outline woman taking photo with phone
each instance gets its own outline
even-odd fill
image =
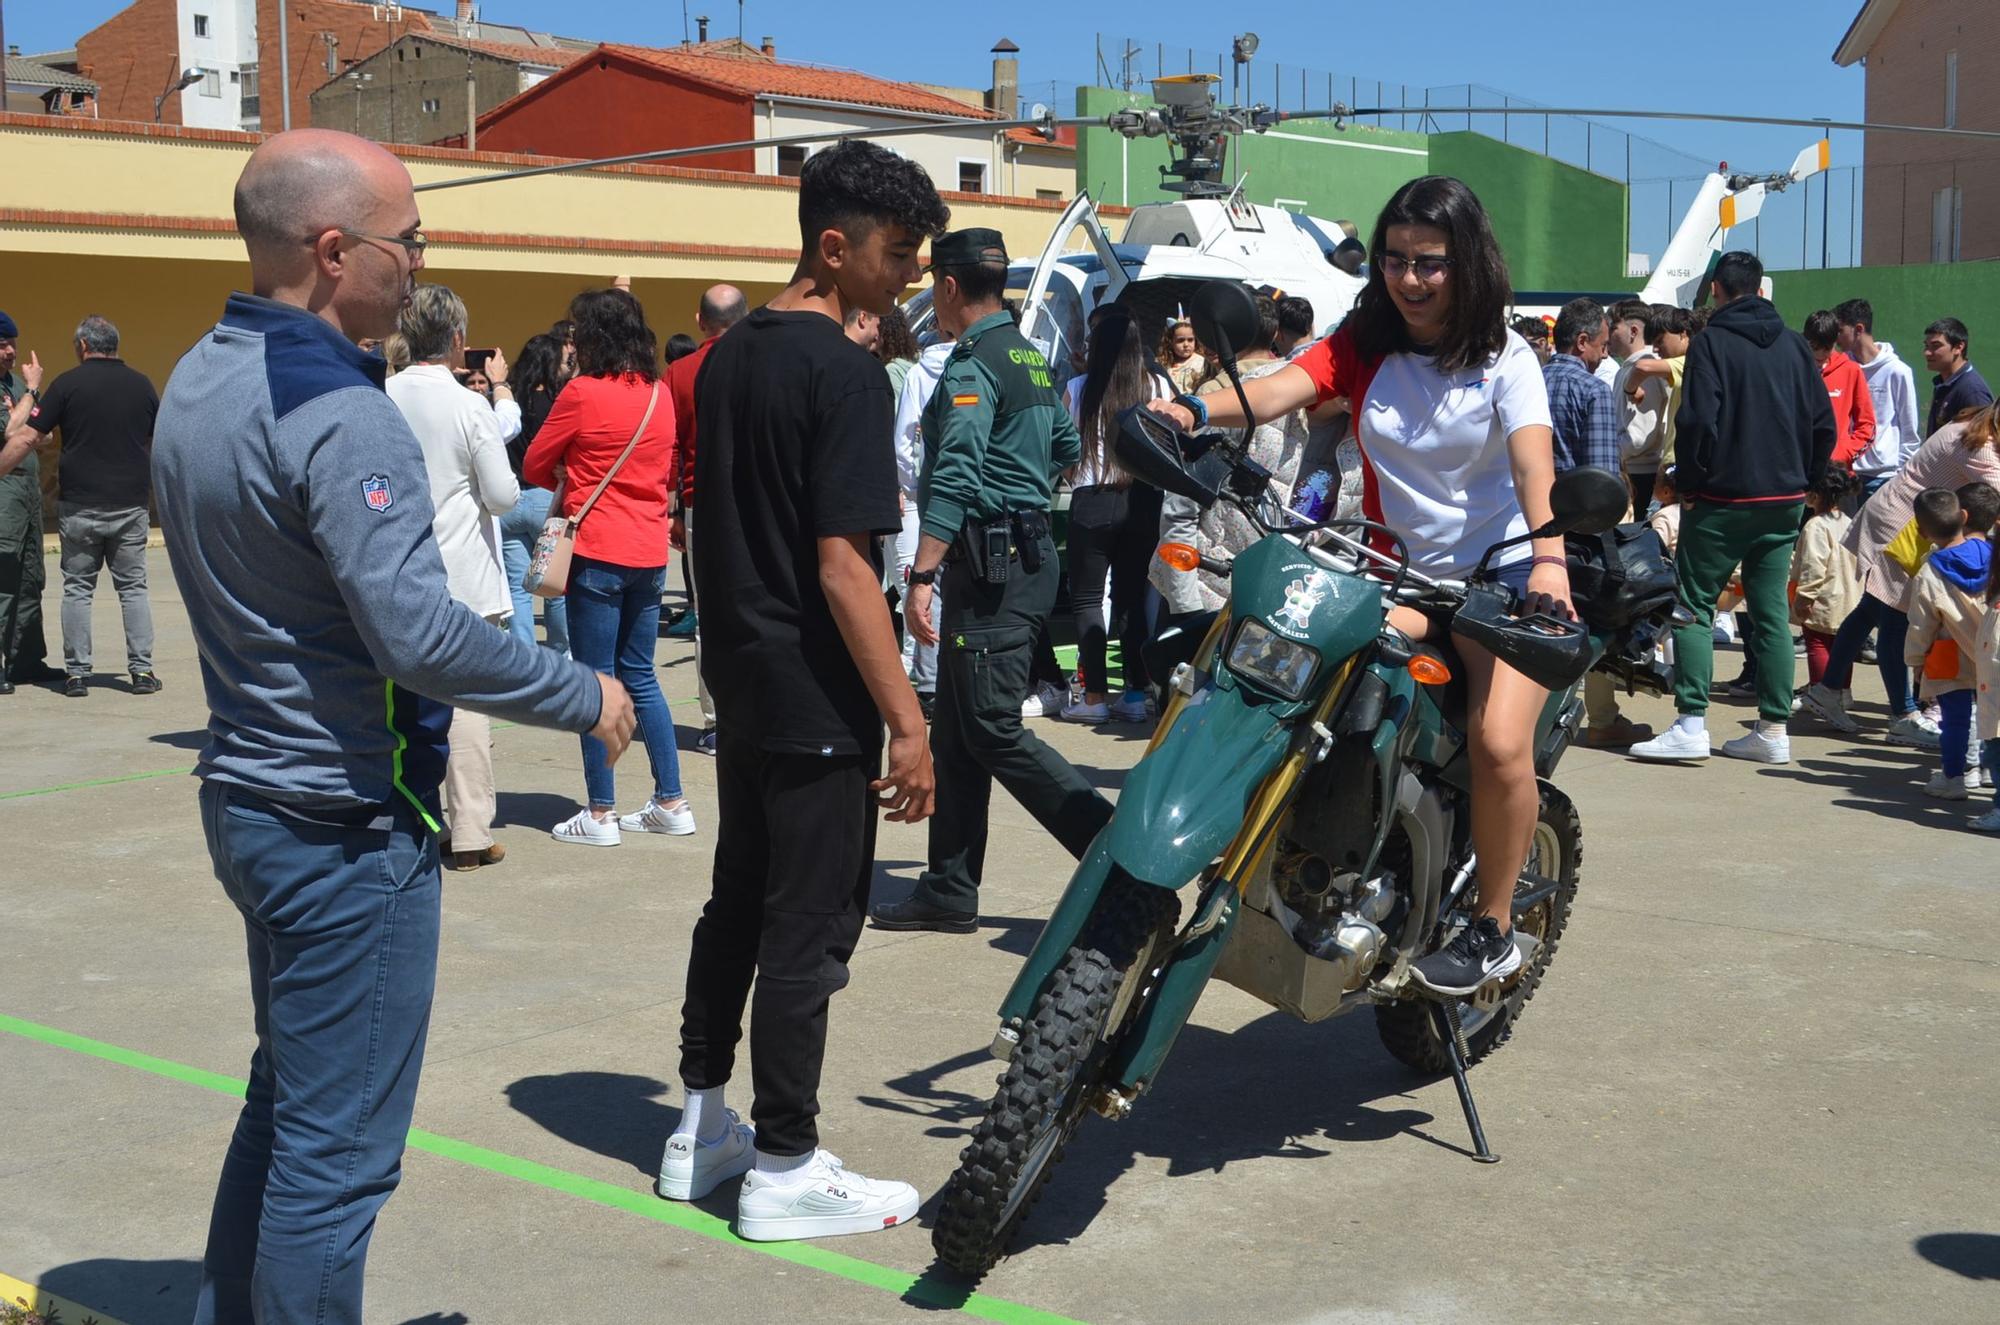
[[[1349,398],[1365,467],[1364,512],[1404,537],[1414,569],[1436,578],[1464,578],[1489,546],[1547,523],[1555,462],[1547,397],[1537,356],[1503,320],[1512,293],[1504,259],[1478,198],[1458,179],[1433,175],[1405,184],[1387,203],[1373,231],[1367,282],[1353,311],[1335,332],[1290,365],[1244,385],[1250,409],[1261,420],[1343,396]],[[1540,809],[1532,737],[1548,692],[1477,645],[1454,637],[1469,687],[1472,840],[1478,859],[1476,922],[1412,968],[1416,980],[1437,992],[1462,995],[1515,972],[1521,961],[1512,939],[1512,899]],[[1574,617],[1562,540],[1554,537],[1501,552],[1493,571],[1521,595],[1523,610]],[[1233,391],[1153,407],[1183,425],[1242,426],[1244,413]],[[1392,608],[1389,622],[1416,639],[1431,633],[1431,622],[1410,608]]]

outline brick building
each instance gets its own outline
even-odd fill
[[[482,113],[537,84],[593,48],[592,43],[531,33],[528,44],[467,38],[440,31],[407,33],[375,54],[352,65],[311,94],[312,122],[386,142],[431,143],[465,134],[472,114]]]
[[[2000,131],[2000,84],[1989,75],[2000,55],[2000,32],[1990,0],[1865,0],[1832,56],[1841,67],[1864,63],[1868,122]],[[1865,266],[2000,258],[2000,142],[1870,131],[1865,138],[1862,257]]]
[[[997,117],[981,94],[931,88],[850,71],[779,61],[768,40],[753,59],[745,51],[723,55],[690,48],[658,49],[605,44],[478,118],[477,144],[480,149],[564,157],[609,157],[672,148],[935,123],[935,130],[887,140],[896,150],[917,161],[948,191],[1066,198],[1074,188],[1075,140],[1048,144],[1029,134],[1007,135],[988,126]],[[745,148],[688,161],[701,168],[795,177],[817,144]],[[1012,58],[995,64],[1011,78]],[[1012,111],[1011,80],[1003,92]]]

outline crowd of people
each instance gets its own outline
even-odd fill
[[[515,354],[476,351],[466,302],[421,274],[426,243],[405,168],[379,146],[323,129],[274,135],[249,158],[234,201],[253,276],[156,397],[97,316],[77,328],[78,367],[49,384],[0,313],[0,651],[14,680],[41,677],[38,440],[61,434],[65,685],[86,692],[90,587],[106,562],[122,598],[134,690],[156,691],[144,590],[145,508],[154,500],[200,653],[212,737],[200,760],[202,822],[217,876],[245,921],[257,1042],[248,1095],[216,1192],[200,1319],[242,1319],[311,1293],[356,1317],[372,1219],[394,1187],[424,1051],[439,932],[438,870],[498,865],[491,717],[577,733],[584,795],[555,842],[615,848],[628,833],[715,836],[710,895],[691,937],[678,1065],[687,1103],[662,1151],[658,1195],[696,1201],[739,1175],[738,1233],[761,1241],[882,1230],[916,1214],[915,1188],[854,1173],[819,1143],[817,1093],[830,1009],[864,925],[959,934],[975,930],[995,781],[1075,857],[1089,849],[1112,806],[1027,720],[1148,723],[1156,713],[1148,646],[1224,605],[1227,582],[1157,556],[1163,542],[1190,545],[1212,566],[1264,535],[1227,504],[1206,508],[1141,484],[1117,462],[1120,415],[1146,407],[1189,427],[1243,425],[1276,502],[1307,522],[1360,513],[1400,531],[1418,571],[1458,578],[1500,543],[1493,573],[1531,610],[1573,615],[1564,543],[1540,538],[1556,474],[1584,465],[1613,471],[1675,562],[1687,618],[1669,642],[1678,718],[1658,735],[1625,718],[1607,679],[1586,679],[1584,741],[1659,763],[1704,760],[1717,635],[1744,640],[1745,673],[1722,690],[1757,702],[1758,722],[1722,753],[1782,764],[1794,714],[1852,733],[1851,671],[1872,638],[1896,739],[1938,750],[1928,793],[1956,801],[1992,785],[1996,804],[1972,826],[2000,832],[2000,568],[1987,541],[2000,514],[2000,415],[1953,318],[1925,331],[1934,394],[1919,427],[1915,379],[1859,299],[1786,327],[1747,252],[1721,257],[1704,311],[1587,298],[1511,327],[1505,263],[1480,200],[1454,178],[1412,180],[1339,256],[1367,284],[1331,335],[1305,299],[1264,291],[1236,393],[1190,323],[1099,307],[1067,362],[1053,364],[1019,332],[999,233],[959,229],[920,166],[858,141],[811,156],[799,180],[800,257],[792,281],[762,308],[718,284],[691,311],[701,336],[660,339],[629,288],[587,289]],[[1510,905],[1537,810],[1533,732],[1547,692],[1462,637],[1469,696],[1475,922],[1412,969],[1433,991],[1464,995],[1516,969]],[[702,722],[691,748],[715,759],[715,805],[690,803],[655,653],[674,560],[686,577]],[[929,821],[927,864],[910,898],[871,906],[876,825]],[[935,343],[919,346],[895,301],[928,273]],[[650,784],[620,805],[614,767],[638,734]],[[1050,622],[1066,574],[1078,657],[1060,665]],[[748,1120],[727,1103],[747,1011],[751,1084]],[[1419,640],[1446,626],[1399,607],[1390,625]],[[1068,487],[1067,554],[1049,517]]]

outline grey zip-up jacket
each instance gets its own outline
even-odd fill
[[[319,810],[345,820],[356,810],[414,807],[435,830],[451,705],[583,733],[598,721],[602,693],[591,670],[494,628],[450,596],[433,531],[429,484],[420,445],[383,389],[384,363],[347,341],[322,319],[290,305],[240,293],[230,296],[222,320],[179,360],[160,402],[152,456],[154,487],[168,552],[192,622],[211,719],[197,775],[243,787],[309,817]]]

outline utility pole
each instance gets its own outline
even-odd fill
[[[0,0],[0,112],[4,112],[7,106],[8,97],[4,53],[6,49],[5,42],[4,17],[4,0]]]
[[[279,33],[281,116],[281,129],[288,132],[292,127],[292,109],[291,105],[292,77],[289,54],[289,15],[287,11],[288,0],[279,0],[274,9],[278,17]]]
[[[465,138],[467,150],[476,150],[476,83],[472,55],[468,51],[466,61],[466,100],[467,128]]]

